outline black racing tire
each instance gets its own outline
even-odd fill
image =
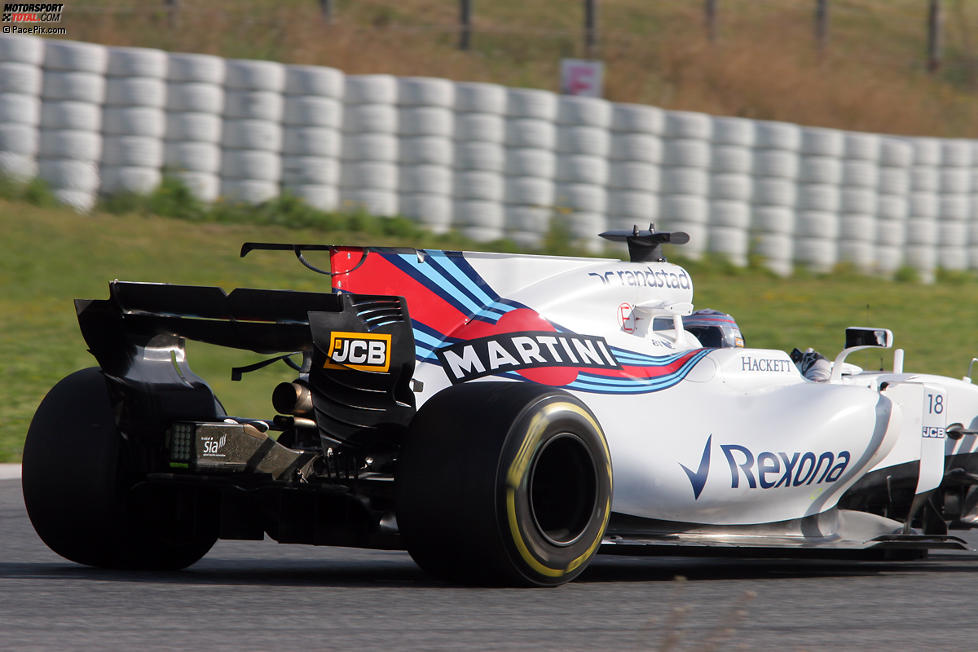
[[[105,378],[98,368],[88,368],[65,377],[50,390],[41,403],[30,425],[23,454],[22,485],[28,515],[38,535],[54,552],[74,562],[92,566],[121,569],[176,570],[195,564],[216,542],[216,513],[212,523],[201,523],[199,509],[186,506],[200,503],[194,497],[181,506],[155,492],[142,492],[154,502],[134,500],[129,488],[133,476],[126,470],[122,451],[123,439],[117,431]]]
[[[409,428],[396,471],[398,526],[405,546],[415,561],[428,573],[445,581],[484,585],[554,586],[573,580],[584,570],[601,544],[611,511],[612,471],[607,443],[596,418],[578,399],[560,389],[529,383],[479,382],[453,386],[435,395],[422,406]]]

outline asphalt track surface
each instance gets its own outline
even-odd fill
[[[273,542],[219,542],[203,560],[186,571],[162,573],[107,572],[75,565],[51,553],[34,534],[23,507],[19,479],[2,479],[0,491],[0,650],[138,649],[331,650],[559,650],[630,649],[673,650],[899,650],[976,649],[978,637],[972,602],[978,587],[978,553],[938,552],[919,562],[796,561],[663,557],[599,557],[577,582],[555,589],[495,589],[454,587],[428,580],[405,553],[278,545]],[[977,548],[978,533],[963,534]]]

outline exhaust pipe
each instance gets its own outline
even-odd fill
[[[281,382],[273,391],[272,400],[273,406],[278,413],[299,416],[307,416],[312,414],[313,408],[311,393],[307,386],[298,382]]]

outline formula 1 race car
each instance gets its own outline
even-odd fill
[[[331,293],[111,282],[109,299],[75,301],[81,331],[99,366],[69,374],[45,396],[29,429],[23,457],[23,488],[28,513],[40,537],[58,554],[82,564],[114,568],[177,569],[195,563],[219,539],[262,539],[266,534],[279,542],[407,550],[423,569],[441,579],[470,583],[557,585],[577,577],[597,552],[691,554],[921,556],[930,548],[964,547],[947,529],[978,522],[978,390],[971,381],[903,372],[903,351],[894,350],[892,371],[864,372],[846,362],[848,353],[866,347],[891,348],[893,333],[882,328],[850,328],[826,382],[811,382],[784,351],[744,348],[741,337],[712,337],[710,319],[729,336],[732,320],[720,316],[691,323],[693,283],[687,270],[665,261],[662,246],[686,242],[688,235],[635,229],[601,234],[628,246],[631,261],[394,248],[246,243],[240,255],[269,250],[292,252],[302,264],[332,277]],[[261,363],[233,370],[234,377],[276,360],[294,367],[296,378],[273,389],[274,415],[229,416],[208,385],[187,366],[185,338],[268,355]],[[310,262],[308,251],[330,256],[329,272]]]

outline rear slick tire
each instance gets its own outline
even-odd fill
[[[420,410],[410,428],[397,470],[398,523],[405,545],[416,562],[428,573],[445,581],[485,585],[556,586],[572,580],[582,573],[601,544],[611,510],[612,472],[607,444],[597,420],[581,402],[564,391],[532,383],[480,382],[450,387],[430,399]]]
[[[66,559],[85,565],[118,569],[177,570],[197,562],[216,542],[217,515],[203,496],[181,493],[142,492],[137,495],[128,490],[133,478],[125,468],[122,437],[117,432],[106,380],[98,368],[89,368],[74,373],[61,380],[46,395],[30,424],[23,455],[22,482],[25,504],[34,529],[49,548]]]

